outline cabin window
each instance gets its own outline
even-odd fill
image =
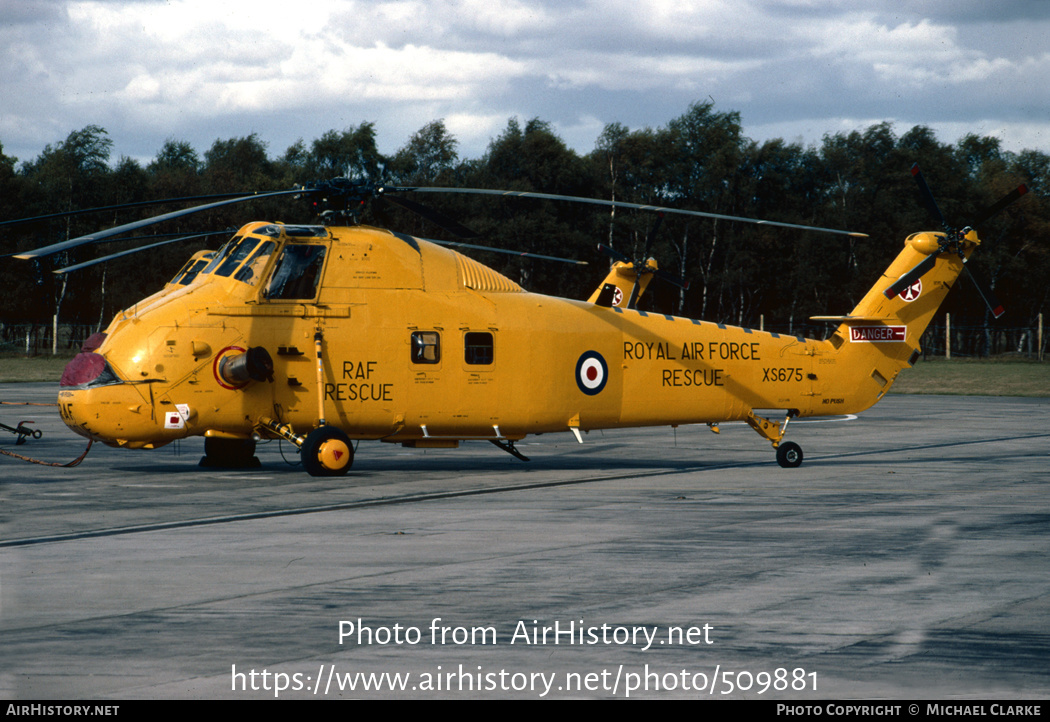
[[[290,244],[285,247],[277,261],[269,283],[264,294],[267,299],[287,300],[296,299],[313,299],[316,295],[325,255],[326,247],[319,245]]]
[[[434,331],[428,331],[426,332],[413,332],[411,336],[411,358],[413,363],[420,364],[437,364],[440,360],[440,336],[438,332]]]
[[[464,337],[465,351],[465,362],[469,365],[491,365],[494,359],[493,340],[493,335],[488,332],[467,332]]]

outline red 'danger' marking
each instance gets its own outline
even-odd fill
[[[901,342],[906,340],[906,336],[907,330],[906,326],[855,326],[850,328],[850,338],[851,342],[870,342],[874,343],[883,342]]]

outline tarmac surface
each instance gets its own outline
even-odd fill
[[[7,699],[294,698],[571,698],[846,699],[1047,698],[1050,692],[1050,399],[891,396],[859,417],[791,423],[788,438],[802,445],[807,458],[798,470],[777,467],[771,447],[745,426],[663,428],[587,434],[581,446],[569,433],[531,437],[518,447],[533,460],[525,464],[485,442],[467,442],[459,450],[422,451],[366,441],[346,478],[313,478],[289,464],[298,458],[288,443],[259,445],[259,470],[198,469],[203,443],[198,438],[156,451],[123,451],[96,445],[77,468],[52,468],[0,457],[0,696]],[[3,424],[32,418],[44,437],[15,447],[14,437],[0,430],[0,448],[52,461],[70,461],[86,444],[61,424],[55,408],[0,406]],[[0,385],[2,401],[54,401],[52,384]]]

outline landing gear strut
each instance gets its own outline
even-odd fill
[[[346,474],[352,465],[354,457],[354,449],[349,437],[335,426],[319,426],[304,437],[296,434],[290,425],[281,423],[273,419],[265,418],[259,421],[259,427],[290,441],[298,448],[304,469],[312,476],[340,476]]]
[[[514,441],[510,440],[505,442],[498,439],[489,439],[490,442],[499,448],[522,461],[528,462],[530,459],[517,450]]]
[[[798,468],[803,462],[803,453],[801,447],[793,442],[782,442],[790,420],[798,415],[798,410],[789,409],[782,424],[779,425],[751,411],[746,419],[747,423],[759,434],[770,441],[776,451],[776,458],[779,465],[784,468]]]

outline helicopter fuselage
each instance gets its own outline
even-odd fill
[[[305,227],[249,223],[212,258],[194,258],[165,289],[116,315],[99,347],[73,359],[58,396],[63,418],[78,433],[114,446],[150,449],[192,435],[232,439],[271,436],[279,424],[303,435],[322,422],[339,428],[351,439],[380,439],[412,446],[453,446],[464,438],[518,440],[529,434],[609,428],[747,420],[776,445],[780,435],[760,429],[754,410],[785,410],[789,417],[855,413],[881,399],[918,345],[918,338],[957,272],[958,258],[937,263],[948,282],[927,279],[931,291],[912,298],[885,300],[876,287],[828,340],[822,341],[529,293],[511,280],[461,254],[419,239],[369,227]],[[909,241],[886,279],[915,264],[929,233]]]

